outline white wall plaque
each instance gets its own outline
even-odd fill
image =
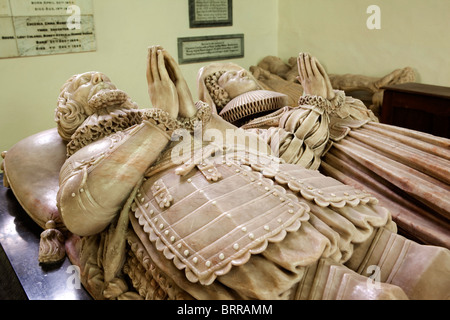
[[[0,58],[31,56],[92,51],[96,51],[96,44],[92,0],[0,0]]]

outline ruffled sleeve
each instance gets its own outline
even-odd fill
[[[366,107],[363,102],[350,96],[346,96],[344,92],[339,90],[335,90],[336,98],[333,102],[334,107],[330,112],[330,139],[334,142],[339,141],[346,137],[349,132],[353,129],[359,128],[369,122],[379,122],[378,118],[374,114],[371,110]]]
[[[281,158],[288,163],[298,164],[305,168],[316,170],[320,165],[320,159],[323,154],[328,148],[329,134],[329,118],[324,109],[320,106],[306,105],[302,105],[299,107],[286,110],[281,117],[277,127],[270,127],[267,129],[248,129],[258,135],[268,143],[275,155]]]

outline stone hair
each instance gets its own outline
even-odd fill
[[[72,76],[62,87],[57,103],[57,107],[55,111],[55,120],[57,124],[58,132],[62,139],[66,142],[70,140],[72,135],[76,130],[83,122],[87,116],[82,105],[70,98],[70,94],[68,91],[68,89],[72,83],[76,76]]]
[[[220,110],[224,108],[231,99],[228,94],[223,88],[219,86],[218,82],[219,78],[227,71],[219,71],[207,76],[205,79],[205,84],[208,91],[218,110]]]
[[[92,109],[95,113],[95,109],[100,108],[102,103],[106,105],[111,105],[115,102],[120,102],[122,109],[138,109],[139,107],[123,92],[119,90],[113,90],[112,101],[108,101],[108,97],[102,97],[102,95],[98,95],[94,100],[89,102],[88,106],[83,106],[78,102],[71,98],[71,94],[68,90],[76,76],[73,76],[62,86],[60,95],[58,99],[57,106],[55,113],[55,119],[58,128],[58,132],[62,139],[66,142],[70,141],[72,136],[75,132],[86,119],[88,116],[85,107]]]

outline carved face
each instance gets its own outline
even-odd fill
[[[84,108],[87,114],[89,115],[93,112],[88,108],[88,103],[91,98],[96,94],[103,90],[113,90],[117,89],[116,87],[107,76],[99,72],[86,72],[78,75],[73,79],[72,83],[67,90],[71,94],[71,98],[81,104]]]
[[[218,85],[224,89],[229,95],[231,99],[232,99],[244,93],[251,91],[258,90],[259,87],[255,80],[251,77],[249,75],[246,70],[243,69],[239,71],[227,71],[220,77],[218,81]]]

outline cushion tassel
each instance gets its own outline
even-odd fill
[[[49,220],[45,226],[46,230],[42,232],[40,236],[39,253],[39,262],[45,264],[50,264],[59,262],[65,258],[65,246],[64,244],[65,240],[63,235],[60,231],[56,229],[56,224],[53,220]]]

